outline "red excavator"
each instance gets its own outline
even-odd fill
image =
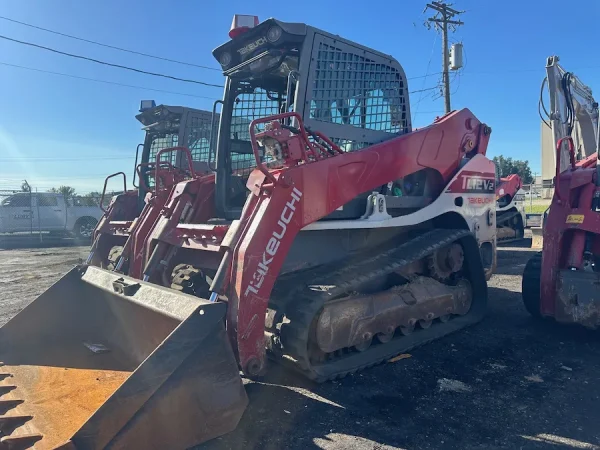
[[[427,127],[412,130],[406,74],[393,57],[304,24],[236,17],[229,41],[212,52],[227,76],[219,124],[215,173],[192,176],[175,184],[148,235],[135,235],[134,248],[145,249],[140,260],[112,271],[91,265],[79,265],[0,329],[0,358],[5,376],[0,382],[0,403],[7,415],[0,421],[4,448],[74,449],[101,448],[182,449],[208,440],[235,428],[248,402],[238,370],[251,377],[266,373],[268,356],[311,379],[325,381],[361,370],[481,320],[487,308],[487,278],[495,266],[495,166],[485,155],[492,130],[466,109],[451,112]]]
[[[594,329],[600,326],[600,264],[600,223],[599,218],[600,180],[597,156],[599,143],[598,103],[593,99],[591,90],[574,75],[561,67],[556,56],[547,60],[547,81],[550,94],[550,108],[547,125],[552,129],[556,147],[556,174],[554,180],[554,194],[546,217],[543,221],[543,250],[531,258],[525,267],[522,284],[522,296],[526,308],[534,317],[549,317],[561,323],[579,324]]]
[[[517,174],[512,174],[502,178],[497,177],[496,196],[496,210],[497,242],[506,242],[523,238],[526,221],[526,217],[524,207],[524,194],[521,189],[522,185],[521,179]]]

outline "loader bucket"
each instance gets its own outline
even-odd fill
[[[41,449],[184,449],[224,434],[235,428],[248,402],[235,358],[225,331],[224,320],[226,304],[215,303],[90,266],[78,266],[71,271],[0,329],[0,450]]]

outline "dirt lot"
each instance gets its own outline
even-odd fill
[[[15,250],[0,250],[0,325],[4,324],[14,315],[45,290],[82,259],[86,258],[89,252],[89,247],[70,246],[72,247],[27,249]]]
[[[532,252],[529,248],[506,247],[499,249],[499,270],[490,283],[490,311],[488,317],[478,325],[413,351],[410,358],[382,365],[336,382],[316,385],[273,366],[263,383],[249,382],[247,388],[251,402],[237,431],[203,446],[209,449],[283,449],[497,449],[600,449],[600,387],[597,382],[600,371],[600,339],[598,334],[577,329],[558,328],[532,321],[520,303],[521,272]],[[87,254],[87,247],[0,251],[0,324],[4,323]]]

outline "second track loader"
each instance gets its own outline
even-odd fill
[[[215,138],[213,131],[218,114],[181,106],[155,105],[153,101],[141,101],[140,113],[135,117],[143,126],[145,137],[143,144],[138,145],[133,176],[134,189],[128,191],[125,172],[119,172],[108,176],[105,181],[102,199],[104,199],[108,181],[112,178],[123,177],[123,193],[113,197],[95,230],[92,247],[86,264],[123,271],[136,256],[140,254],[140,249],[132,248],[135,240],[133,234],[145,236],[154,224],[172,189],[178,182],[191,177],[212,173],[214,147],[212,143]],[[134,184],[137,177],[140,186]]]

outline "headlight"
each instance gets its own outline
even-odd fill
[[[282,30],[279,26],[275,25],[275,26],[270,27],[266,35],[267,40],[271,43],[274,43],[278,41],[282,35]]]
[[[230,53],[229,52],[225,52],[220,56],[220,60],[219,61],[222,67],[226,67],[231,63],[232,59],[232,57]]]

